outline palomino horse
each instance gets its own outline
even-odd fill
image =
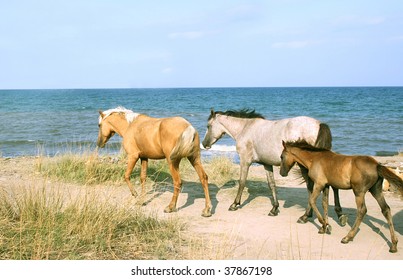
[[[315,119],[303,116],[275,121],[266,120],[262,115],[246,109],[238,111],[215,112],[212,110],[208,119],[207,130],[206,134],[202,143],[207,150],[224,135],[227,134],[233,138],[236,142],[236,149],[240,158],[240,176],[238,192],[234,202],[230,207],[229,210],[233,211],[239,208],[242,193],[245,186],[249,168],[252,163],[258,163],[263,165],[266,171],[267,180],[273,196],[273,207],[268,215],[274,216],[278,214],[278,210],[279,204],[277,199],[276,188],[273,172],[273,166],[280,166],[281,162],[282,140],[293,141],[300,139],[304,139],[309,143],[316,146],[330,149],[332,138],[330,130],[328,126]],[[342,210],[339,201],[338,190],[334,189],[335,205],[335,210],[339,218],[340,223],[344,226],[347,221],[347,216],[342,214]],[[299,218],[298,223],[306,223],[308,219],[312,214],[312,208],[308,205],[305,214]],[[301,171],[304,178],[307,183],[308,190],[312,188],[312,181],[308,178],[306,169],[301,166]]]
[[[159,118],[154,118],[141,114],[135,113],[119,106],[118,108],[100,112],[99,121],[99,133],[97,143],[98,147],[104,147],[109,138],[117,132],[123,139],[123,146],[128,156],[128,163],[125,175],[125,180],[133,196],[137,195],[130,181],[130,174],[139,158],[141,161],[141,166],[140,179],[142,187],[142,192],[144,195],[144,187],[148,163],[148,159],[167,159],[172,177],[174,186],[174,193],[171,201],[164,211],[168,213],[176,211],[176,204],[182,183],[179,173],[179,165],[182,158],[187,157],[199,176],[204,192],[206,201],[202,216],[207,217],[211,216],[211,202],[208,187],[208,178],[201,164],[200,153],[200,142],[198,133],[190,123],[181,117]]]
[[[337,154],[329,150],[317,148],[310,145],[303,141],[288,143],[283,142],[283,151],[281,156],[282,160],[280,170],[281,176],[287,176],[290,169],[296,162],[308,169],[308,176],[313,180],[314,184],[312,194],[309,199],[309,203],[315,212],[322,227],[318,232],[322,234],[326,232],[330,233],[331,228],[328,222],[327,209],[328,211],[328,186],[343,189],[352,189],[354,193],[357,206],[357,216],[354,224],[349,232],[341,241],[343,244],[353,240],[358,230],[360,224],[367,211],[365,203],[365,195],[368,190],[376,200],[380,206],[381,210],[389,225],[391,237],[391,243],[390,252],[397,252],[397,238],[395,234],[390,208],[386,202],[382,190],[382,184],[384,177],[391,184],[395,186],[403,193],[403,180],[387,168],[381,165],[371,157],[367,156],[350,156]],[[321,215],[316,205],[316,199],[323,190],[322,203],[324,212],[324,216]]]

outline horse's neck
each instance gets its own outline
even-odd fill
[[[225,132],[231,137],[236,140],[238,139],[246,125],[252,123],[254,119],[247,119],[228,116],[223,115],[219,115],[219,121],[226,131]]]
[[[108,120],[110,124],[113,128],[116,133],[118,133],[122,138],[129,125],[129,123],[124,116],[120,115],[111,115],[109,120]]]
[[[305,168],[310,169],[313,160],[313,156],[312,152],[301,149],[296,149],[294,148],[293,152],[292,152],[298,163],[304,166]]]

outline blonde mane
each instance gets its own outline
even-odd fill
[[[110,115],[114,113],[121,113],[125,114],[125,117],[128,123],[131,123],[139,114],[132,111],[121,106],[120,106],[113,109],[110,109],[103,112],[103,118],[99,117],[99,122],[100,124],[102,120],[106,118]]]

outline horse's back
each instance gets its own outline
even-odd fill
[[[178,136],[191,124],[187,120],[181,117],[175,116],[176,117],[157,118],[146,116],[142,118],[137,118],[130,126],[135,130],[143,137],[148,134],[155,136],[162,133],[164,137],[171,136],[169,137]]]
[[[176,143],[183,132],[190,124],[188,121],[181,117],[155,118],[144,115],[140,115],[130,125],[124,138],[124,143],[125,149],[129,152],[138,152],[143,157],[157,159],[167,157],[176,144]]]
[[[282,141],[290,142],[297,141],[303,139],[308,143],[314,145],[317,137],[320,125],[320,121],[310,117],[298,116],[298,117],[282,119],[273,121],[267,120],[261,120],[258,125],[260,133],[264,138],[269,139],[273,141],[278,142],[278,146],[282,149]]]
[[[191,125],[187,120],[181,117],[177,116],[173,117],[163,118],[161,118],[160,129],[161,133],[163,131],[172,135],[179,135],[190,125]]]
[[[272,121],[263,119],[256,121],[253,133],[248,133],[250,138],[253,141],[256,152],[256,157],[258,157],[258,161],[268,164],[279,166],[281,162],[280,156],[283,149],[282,141],[291,142],[303,139],[310,144],[315,145],[316,139],[318,134],[320,123],[318,120],[309,117],[299,116],[300,117],[289,118]]]
[[[328,179],[327,183],[341,189],[349,189],[355,186],[360,185],[364,182],[371,186],[378,180],[377,169],[378,162],[370,156],[360,155],[346,155],[335,153],[331,151],[325,151],[323,152],[318,152],[318,158],[313,161],[316,169],[320,165],[320,169],[323,170],[324,174]]]
[[[377,171],[378,162],[373,158],[369,156],[360,155],[358,156],[353,156],[354,160],[354,165],[360,173],[364,174],[368,176],[372,176],[375,178],[379,177],[378,176]]]
[[[297,141],[303,139],[309,144],[314,145],[315,144],[320,126],[320,121],[310,117],[302,116],[291,118],[285,120],[286,122],[283,127],[284,131],[285,137],[284,141]]]

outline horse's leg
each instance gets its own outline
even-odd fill
[[[343,214],[342,212],[342,208],[340,203],[339,194],[339,190],[336,188],[332,187],[332,188],[334,195],[335,211],[338,217],[339,222],[341,226],[345,226],[347,223],[348,219],[347,215]]]
[[[303,224],[307,223],[309,217],[312,217],[312,209],[309,202],[309,199],[312,193],[313,187],[313,182],[308,175],[308,169],[307,169],[301,165],[299,165],[299,166],[301,170],[302,177],[303,177],[307,185],[308,197],[308,204],[305,213],[298,219],[297,223],[301,223]]]
[[[145,193],[145,182],[147,177],[148,159],[146,158],[142,158],[141,161],[141,166],[140,179],[142,190],[142,197]]]
[[[169,213],[177,211],[176,207],[177,201],[182,184],[179,172],[179,168],[180,158],[179,160],[169,161],[168,161],[171,174],[173,181],[173,186],[174,188],[173,195],[172,199],[170,203],[164,210],[165,213]]]
[[[237,210],[240,204],[240,202],[243,190],[246,184],[246,181],[250,165],[252,163],[241,158],[240,161],[240,177],[238,190],[237,195],[233,203],[229,208],[230,211],[234,211]]]
[[[273,198],[273,202],[272,204],[273,208],[271,210],[268,215],[271,216],[277,216],[279,212],[278,208],[279,206],[279,204],[277,198],[277,190],[274,178],[273,170],[273,166],[271,165],[264,165],[264,166],[266,173],[268,184],[271,189]]]
[[[365,202],[365,191],[354,191],[357,208],[357,216],[355,222],[353,226],[346,236],[340,241],[345,244],[353,240],[358,230],[360,224],[361,224],[362,220],[365,215],[367,211],[367,208]]]
[[[145,183],[147,175],[148,161],[148,159],[146,158],[141,158],[141,166],[140,175],[140,179],[142,190],[140,197],[140,198],[137,202],[137,204],[142,205],[144,205],[145,191]]]
[[[324,215],[323,216],[324,221],[324,225],[319,231],[320,234],[324,234],[325,233],[330,234],[332,229],[328,222],[328,214],[329,196],[329,186],[325,186],[324,190],[323,188],[322,199],[322,206]]]
[[[324,219],[320,213],[316,205],[316,200],[325,186],[322,186],[315,183],[313,189],[312,193],[309,198],[309,203],[311,207],[316,215],[319,221],[322,225],[322,227],[326,228],[326,223]],[[320,234],[322,229],[320,230],[319,231]]]
[[[377,182],[370,190],[370,191],[373,196],[377,201],[381,209],[382,213],[388,222],[391,236],[391,244],[389,252],[393,253],[397,252],[397,246],[398,240],[395,234],[391,211],[389,206],[386,202],[382,191],[382,184],[383,180],[381,177]]]
[[[137,197],[137,194],[133,186],[130,181],[130,176],[133,169],[137,162],[139,157],[135,155],[128,155],[128,163],[126,171],[124,177],[127,184],[133,196]]]
[[[205,208],[202,213],[203,218],[204,217],[209,217],[212,215],[211,212],[212,205],[209,193],[208,184],[208,177],[203,168],[201,164],[200,157],[201,156],[197,156],[193,157],[188,157],[188,159],[196,171],[199,177],[202,186],[204,191],[205,199]]]

